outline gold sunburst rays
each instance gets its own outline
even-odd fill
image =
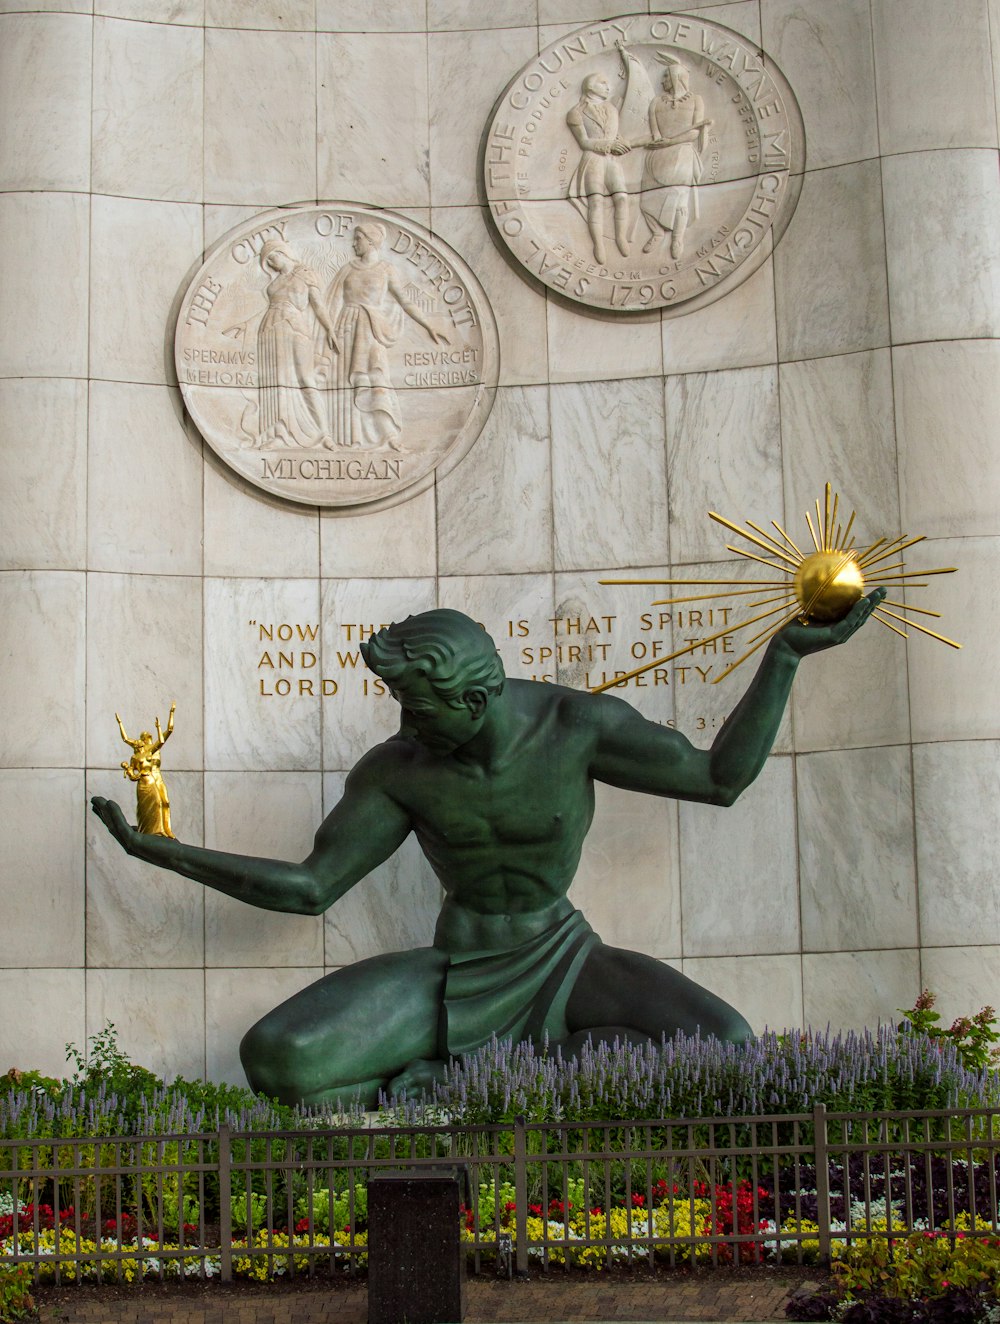
[[[777,521],[771,521],[774,534],[749,519],[743,528],[713,511],[708,516],[750,545],[750,549],[727,544],[726,550],[775,572],[776,577],[751,581],[740,579],[601,579],[600,584],[716,588],[724,592],[699,592],[652,601],[654,607],[741,597],[752,614],[737,624],[728,624],[716,634],[690,641],[667,656],[661,656],[591,689],[594,694],[622,684],[646,671],[757,625],[762,628],[742,639],[747,649],[712,680],[714,685],[733,672],[791,621],[829,625],[845,617],[867,590],[883,587],[889,590],[929,587],[923,579],[956,571],[952,567],[908,571],[903,553],[924,540],[924,536],[880,537],[863,550],[857,549],[853,531],[856,513],[852,511],[845,525],[840,516],[840,499],[827,482],[823,502],[815,500],[815,521],[811,510],[804,514],[814,551],[803,551]],[[942,613],[886,597],[874,610],[871,617],[904,639],[913,630],[958,650],[962,645],[913,619],[914,614],[939,619]]]

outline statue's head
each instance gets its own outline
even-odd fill
[[[682,98],[688,93],[690,81],[690,73],[686,66],[678,60],[672,59],[666,65],[663,75],[662,84],[664,91],[676,98]]]
[[[610,86],[605,76],[599,73],[595,73],[587,76],[583,81],[582,90],[585,95],[602,100],[607,99],[610,95]]]
[[[490,698],[503,692],[505,673],[494,642],[484,629],[463,613],[448,609],[437,609],[409,617],[382,630],[360,645],[366,665],[387,683],[403,709],[403,730],[437,754],[449,753],[474,736],[483,723]]]
[[[266,270],[282,271],[294,268],[295,264],[295,258],[288,246],[281,240],[273,239],[265,242],[260,250],[259,259],[261,266]]]
[[[422,675],[438,696],[453,705],[458,705],[467,689],[479,688],[490,694],[502,692],[505,677],[502,663],[493,640],[481,626],[460,611],[442,608],[411,616],[378,632],[359,646],[367,666],[395,689]]]
[[[358,224],[355,228],[353,245],[356,252],[362,256],[369,250],[379,251],[386,238],[386,228],[377,221],[366,221]]]

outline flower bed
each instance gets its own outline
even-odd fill
[[[817,1264],[820,1252],[817,1224],[808,1218],[786,1218],[780,1226],[761,1212],[773,1207],[773,1196],[764,1188],[752,1189],[748,1183],[697,1186],[693,1200],[660,1182],[648,1209],[644,1197],[635,1194],[629,1207],[619,1204],[608,1209],[553,1200],[547,1210],[531,1203],[525,1225],[529,1257],[537,1261],[601,1271],[617,1263],[658,1260],[680,1265],[795,1262]],[[852,1298],[893,1280],[901,1290],[926,1290],[940,1279],[962,1287],[987,1279],[992,1287],[1000,1286],[1000,1238],[989,1221],[960,1213],[947,1228],[906,1230],[898,1210],[890,1223],[884,1216],[867,1220],[861,1241],[834,1240],[832,1247],[833,1268],[843,1295]],[[134,1282],[143,1278],[216,1277],[221,1269],[220,1253],[196,1253],[184,1240],[137,1237],[124,1230],[94,1238],[77,1234],[73,1209],[64,1211],[58,1228],[51,1207],[21,1207],[15,1232],[10,1214],[0,1220],[0,1257],[38,1256],[40,1282]],[[319,1262],[334,1262],[350,1250],[364,1266],[367,1229],[342,1227],[331,1237],[302,1219],[292,1231],[264,1229],[231,1241],[233,1275],[263,1281],[308,1271]],[[469,1248],[494,1246],[504,1233],[517,1245],[516,1202],[507,1199],[488,1227],[479,1225],[474,1209],[462,1206],[459,1237]],[[847,1233],[846,1223],[832,1229]]]
[[[860,1245],[842,1247],[834,1257],[831,1286],[794,1296],[785,1309],[789,1319],[805,1321],[835,1320],[848,1324],[996,1324],[1000,1317],[1000,1242],[989,1223],[961,1216],[951,1230],[917,1230],[900,1238],[876,1237]]]
[[[421,1164],[465,1166],[474,1188],[458,1232],[474,1255],[605,1269],[619,1263],[716,1264],[847,1260],[870,1241],[893,1248],[914,1232],[987,1242],[995,1237],[1000,1170],[1000,1087],[988,1057],[995,1039],[991,1010],[940,1031],[926,994],[902,1027],[861,1035],[794,1033],[733,1045],[679,1036],[659,1046],[586,1046],[572,1062],[540,1046],[493,1043],[462,1059],[432,1100],[391,1102],[375,1121],[355,1115],[321,1116],[271,1105],[230,1087],[178,1080],[169,1086],[119,1053],[111,1026],[92,1040],[88,1063],[73,1049],[74,1079],[57,1081],[13,1071],[0,1086],[0,1265],[28,1261],[41,1281],[131,1281],[152,1276],[269,1277],[364,1265],[367,1253],[366,1182],[380,1170]]]

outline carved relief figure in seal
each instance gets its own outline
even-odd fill
[[[384,226],[375,221],[364,221],[355,227],[353,242],[355,257],[337,273],[326,293],[327,308],[334,324],[335,352],[332,387],[331,445],[372,448],[385,445],[398,450],[402,423],[397,395],[393,386],[387,351],[401,336],[404,313],[420,325],[435,343],[448,343],[448,338],[407,295],[393,264],[378,257],[387,234]]]
[[[610,99],[612,91],[604,74],[594,73],[583,81],[581,99],[567,115],[566,122],[581,150],[580,160],[569,187],[569,197],[586,217],[596,261],[604,263],[606,259],[604,232],[606,199],[610,198],[613,209],[615,242],[623,257],[629,254],[628,195],[624,172],[617,158],[629,152],[631,146],[619,136],[619,111]]]
[[[351,1095],[373,1105],[381,1089],[417,1088],[440,1078],[450,1057],[499,1038],[549,1040],[571,1055],[587,1040],[655,1042],[680,1030],[742,1041],[751,1030],[739,1012],[680,973],[650,957],[604,944],[567,897],[594,814],[596,781],[623,789],[723,806],[731,805],[759,774],[771,749],[800,659],[845,641],[865,622],[886,592],[878,588],[834,625],[790,623],[770,640],[755,679],[707,751],[695,748],[681,733],[646,719],[621,698],[506,677],[494,642],[479,625],[460,612],[434,609],[385,628],[361,644],[365,663],[383,680],[402,710],[399,733],[370,750],[349,774],[343,797],[318,830],[312,853],[300,863],[245,857],[142,836],[127,824],[117,804],[95,797],[93,808],[127,852],[264,909],[320,915],[415,834],[446,893],[431,947],[374,957],[334,972],[288,999],[249,1030],[240,1046],[244,1068],[254,1089],[285,1101],[328,1102]],[[628,906],[629,878],[613,876],[607,883]]]
[[[290,248],[278,238],[264,242],[260,252],[260,265],[271,278],[266,288],[267,306],[258,330],[260,425],[256,446],[289,446],[313,447],[329,442],[322,392],[320,388],[316,340],[318,324],[331,348],[336,344],[332,322],[321,298],[320,281],[313,270],[299,261]]]
[[[704,134],[713,121],[705,119],[703,100],[690,91],[690,73],[682,61],[658,51],[656,57],[666,64],[662,82],[663,92],[649,105],[649,126],[652,140],[648,143],[641,186],[641,212],[649,230],[649,237],[643,247],[643,253],[649,253],[667,232],[671,234],[670,255],[675,260],[682,256],[685,231],[690,221],[698,218],[697,186],[702,174],[701,152],[704,148]]]
[[[136,784],[137,802],[137,831],[141,834],[173,838],[170,819],[170,804],[166,786],[162,777],[160,751],[173,731],[176,705],[171,704],[166,731],[162,731],[158,716],[155,720],[156,736],[155,743],[151,732],[143,731],[135,740],[128,738],[119,714],[115,714],[122,740],[133,749],[132,757],[120,765],[126,778]]]

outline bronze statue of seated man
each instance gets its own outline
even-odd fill
[[[380,1090],[422,1087],[441,1075],[448,1058],[486,1043],[492,1035],[548,1040],[570,1055],[587,1039],[656,1040],[680,1030],[741,1041],[751,1030],[737,1010],[652,957],[606,946],[566,898],[594,812],[594,781],[655,795],[729,806],[759,773],[771,748],[800,658],[849,639],[881,597],[878,590],[834,626],[790,624],[772,639],[752,684],[707,751],[697,749],[681,734],[645,719],[619,697],[506,678],[492,638],[469,617],[452,610],[433,610],[394,624],[362,644],[366,664],[387,683],[402,712],[399,733],[369,751],[350,772],[343,797],[319,828],[311,854],[300,863],[239,856],[141,834],[127,824],[117,803],[95,797],[94,809],[128,853],[262,908],[313,915],[322,913],[415,833],[446,894],[431,948],[382,955],[333,972],[290,998],[254,1025],[242,1040],[241,1059],[253,1088],[285,1102],[323,1103],[356,1096],[374,1106]],[[628,879],[608,879],[628,905]]]

